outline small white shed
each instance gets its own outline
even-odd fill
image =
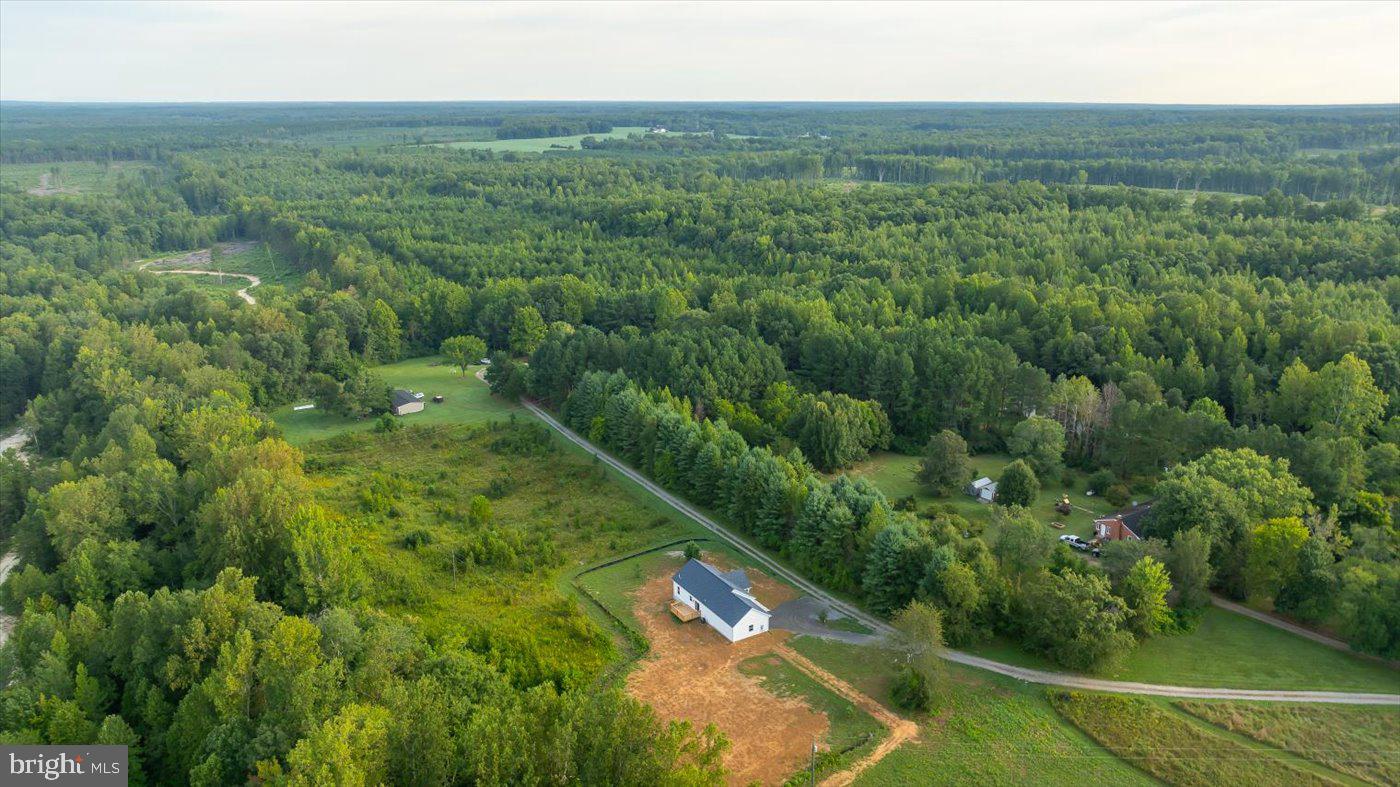
[[[982,503],[992,503],[995,499],[997,488],[997,483],[993,481],[988,477],[982,477],[970,483],[965,492]]]

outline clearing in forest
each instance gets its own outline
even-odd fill
[[[775,630],[731,644],[702,622],[678,623],[667,610],[671,576],[683,561],[679,556],[669,560],[652,562],[652,574],[631,594],[632,615],[651,644],[649,653],[627,677],[628,692],[651,705],[663,720],[688,720],[699,726],[713,723],[730,739],[732,747],[726,757],[730,784],[778,784],[808,767],[814,741],[824,748],[850,749],[852,756],[866,756],[871,744],[885,736],[885,719],[872,718],[870,706],[879,706],[849,686],[817,670],[815,675],[803,667],[809,662],[783,645],[789,633]],[[794,590],[748,567],[758,599],[771,608],[795,596]],[[725,561],[707,553],[704,559],[725,566]],[[824,761],[828,769],[846,760]],[[901,729],[900,742],[910,731]]]
[[[651,645],[648,655],[626,679],[630,694],[651,705],[661,719],[688,720],[698,726],[713,723],[731,739],[732,747],[726,757],[730,784],[778,784],[808,763],[812,740],[824,737],[830,727],[827,718],[798,696],[779,697],[765,690],[757,677],[742,673],[738,666],[747,659],[769,653],[787,633],[772,631],[732,644],[703,622],[678,623],[666,607],[671,595],[671,576],[680,563],[679,558],[643,583],[634,593],[634,615]],[[771,608],[795,595],[790,589],[749,568],[756,598]]]
[[[860,773],[918,734],[918,727],[786,645],[791,633],[779,629],[731,644],[702,622],[680,623],[669,613],[670,577],[683,561],[679,552],[637,558],[634,569],[640,584],[625,593],[609,592],[616,583],[596,576],[593,591],[606,600],[630,602],[630,616],[649,641],[651,650],[628,676],[628,692],[651,705],[664,720],[689,720],[698,726],[713,723],[730,739],[732,747],[726,758],[731,784],[777,784],[810,768],[813,743],[819,748],[815,767],[822,785],[850,785]],[[758,599],[772,608],[794,597],[795,590],[747,566]],[[704,559],[722,567],[732,567],[734,558],[722,552],[711,552]],[[648,578],[641,581],[643,565]]]
[[[160,168],[153,163],[139,161],[118,161],[104,162],[80,161],[17,163],[0,164],[0,185],[15,187],[35,196],[90,194],[114,194],[118,184],[124,176],[139,177],[142,171],[154,171]]]

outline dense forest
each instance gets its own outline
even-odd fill
[[[955,105],[383,104],[117,107],[4,104],[0,163],[38,174],[82,162],[151,164],[107,191],[43,194],[9,184],[0,195],[0,428],[26,431],[31,458],[0,457],[0,537],[22,560],[0,597],[18,623],[0,654],[0,736],[11,741],[130,743],[146,783],[397,781],[417,783],[714,783],[724,742],[710,731],[663,723],[611,685],[513,673],[498,650],[449,648],[361,599],[365,581],[335,517],[310,500],[302,453],[283,440],[268,411],[309,397],[330,411],[371,419],[389,405],[376,365],[414,356],[493,354],[488,380],[500,396],[533,398],[661,484],[704,506],[814,579],[890,616],[917,599],[938,608],[951,645],[1008,636],[1072,669],[1121,660],[1139,640],[1189,629],[1212,593],[1268,601],[1299,620],[1331,626],[1357,650],[1400,659],[1400,207],[1400,108],[1267,109]],[[1072,470],[1111,500],[1154,499],[1143,541],[1115,542],[1093,564],[1056,545],[1024,506]],[[297,287],[261,286],[254,305],[135,268],[135,260],[235,240],[261,241],[303,275]],[[970,453],[1009,453],[989,532],[944,505],[921,509],[841,472],[885,449],[923,456],[919,483],[946,497],[971,480]],[[658,125],[669,132],[583,142],[579,150],[526,153],[403,142],[406,133],[450,140],[522,139]]]

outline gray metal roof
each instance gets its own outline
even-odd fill
[[[394,407],[396,407],[415,402],[420,401],[412,392],[402,389],[395,389],[392,394],[391,400]]]
[[[754,609],[767,614],[769,609],[746,595],[752,588],[743,569],[723,573],[712,566],[692,558],[674,575],[673,580],[690,594],[706,609],[714,613],[731,626],[736,625],[749,610]]]

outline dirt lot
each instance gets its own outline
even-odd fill
[[[145,269],[159,270],[165,268],[184,268],[208,266],[212,264],[212,259],[210,249],[206,248],[174,256],[143,261],[138,267]],[[234,241],[220,244],[223,254],[232,255],[249,251],[257,247],[258,241]]]
[[[730,784],[778,784],[807,764],[812,740],[824,737],[829,725],[826,717],[795,698],[779,698],[762,689],[757,679],[738,672],[738,662],[773,650],[788,634],[774,630],[731,645],[701,620],[681,625],[667,611],[673,567],[645,581],[634,596],[634,611],[653,649],[627,680],[629,693],[650,704],[663,719],[685,719],[701,726],[712,722],[728,736],[733,745],[726,759]],[[749,569],[756,598],[771,608],[795,595],[790,588]],[[705,559],[727,569],[723,562],[707,555]]]

